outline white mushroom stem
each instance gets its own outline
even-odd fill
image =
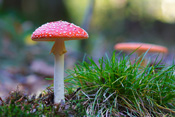
[[[65,101],[64,94],[64,53],[66,53],[67,52],[65,46],[64,41],[63,39],[59,39],[56,41],[55,42],[52,48],[51,53],[53,53],[55,57],[54,72],[54,103],[57,104],[61,102],[62,101],[64,102]]]

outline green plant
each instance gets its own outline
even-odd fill
[[[40,115],[49,116],[91,116],[134,116],[138,117],[143,116],[175,116],[175,79],[174,72],[175,66],[174,64],[170,66],[160,65],[161,61],[156,64],[157,60],[152,64],[148,63],[146,67],[140,66],[142,59],[139,63],[140,58],[137,58],[133,64],[130,59],[130,55],[126,56],[118,57],[121,55],[113,53],[111,60],[107,55],[106,58],[99,59],[99,62],[95,62],[91,57],[88,61],[78,62],[80,63],[75,66],[74,70],[67,70],[68,76],[65,80],[66,84],[65,87],[66,91],[65,98],[65,103],[54,104],[54,96],[52,86],[48,87],[39,97],[33,96],[28,96],[23,92],[17,90],[10,93],[10,95],[4,102],[0,97],[0,116],[42,116]],[[143,59],[146,53],[140,57]],[[51,80],[50,77],[46,79]]]
[[[161,60],[157,65],[156,62],[152,65],[148,63],[146,67],[139,66],[142,61],[138,62],[139,58],[137,58],[133,64],[130,60],[130,55],[128,56],[119,57],[119,54],[113,54],[110,60],[108,56],[106,56],[106,59],[102,58],[97,63],[91,58],[89,58],[89,62],[84,61],[75,66],[74,70],[68,70],[67,72],[69,75],[66,81],[75,85],[70,87],[72,90],[72,87],[76,88],[81,86],[81,93],[78,93],[80,96],[85,98],[88,104],[85,108],[86,108],[86,115],[113,115],[117,116],[121,115],[136,116],[159,116],[165,114],[171,115],[175,113],[175,79],[174,73],[175,65],[169,66],[161,65]],[[69,89],[68,85],[66,89]]]

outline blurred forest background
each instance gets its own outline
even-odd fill
[[[42,90],[47,86],[53,82],[51,81],[46,81],[45,78],[53,78],[53,67],[54,57],[48,53],[54,43],[42,42],[35,42],[31,40],[31,34],[35,29],[45,23],[53,21],[64,20],[78,25],[86,30],[89,34],[89,39],[86,40],[66,41],[66,47],[68,51],[65,55],[65,69],[72,69],[77,61],[82,61],[85,54],[92,57],[96,60],[106,54],[104,53],[112,53],[114,50],[114,45],[121,42],[141,42],[162,45],[168,47],[169,53],[163,57],[166,64],[171,64],[173,60],[175,49],[175,6],[175,0],[0,0],[0,96],[4,97],[12,90],[18,88],[24,90],[28,93],[37,93]]]

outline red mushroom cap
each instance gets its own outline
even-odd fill
[[[44,24],[38,28],[33,32],[32,37],[31,35],[32,40],[37,41],[55,41],[57,39],[61,39],[59,38],[66,40],[70,40],[87,39],[89,37],[87,32],[78,26],[77,26],[72,23],[71,23],[64,21],[54,21],[56,22],[51,22]]]
[[[154,52],[167,53],[168,51],[168,49],[166,47],[152,44],[140,43],[120,43],[116,44],[114,48],[117,50],[129,51],[133,51],[136,50],[138,52],[146,52],[149,48],[149,52]]]

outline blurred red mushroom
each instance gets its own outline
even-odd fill
[[[51,53],[53,53],[55,57],[54,74],[54,103],[59,103],[62,101],[64,101],[64,53],[68,52],[67,51],[65,47],[64,41],[72,40],[87,39],[88,37],[88,33],[84,30],[81,28],[77,26],[72,23],[69,23],[65,21],[57,21],[53,22],[47,23],[41,26],[34,31],[31,37],[33,41],[53,41],[55,42],[51,50]]]
[[[168,53],[168,49],[166,47],[158,45],[143,43],[135,43],[129,42],[131,43],[119,43],[114,46],[115,49],[118,50],[128,52],[132,52],[136,50],[136,52],[138,55],[139,56],[140,56],[147,51],[149,52],[147,53]],[[145,63],[145,61],[143,61],[141,65],[144,65]]]

